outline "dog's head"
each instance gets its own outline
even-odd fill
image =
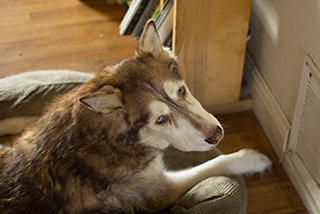
[[[168,50],[162,46],[157,30],[153,21],[149,21],[146,25],[143,33],[137,45],[133,58],[126,60],[115,66],[110,68],[106,71],[99,74],[85,85],[86,91],[80,99],[80,102],[90,109],[94,113],[98,113],[102,119],[116,127],[113,131],[119,132],[123,135],[137,135],[138,141],[143,144],[149,146],[162,149],[166,148],[169,144],[183,151],[205,151],[211,149],[220,142],[224,134],[223,128],[215,117],[207,112],[193,96],[185,83],[179,74],[179,68],[176,57]]]

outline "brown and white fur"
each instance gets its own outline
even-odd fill
[[[131,59],[125,60],[117,65],[99,73],[84,85],[61,97],[51,104],[39,121],[25,131],[12,147],[2,148],[0,154],[0,213],[7,214],[67,213],[71,214],[86,213],[128,213],[136,211],[159,211],[171,205],[179,197],[200,181],[211,176],[262,172],[272,164],[266,156],[255,151],[246,149],[235,153],[220,156],[193,168],[174,172],[167,171],[162,161],[160,151],[171,145],[181,151],[206,151],[215,147],[224,136],[223,128],[216,118],[203,109],[199,102],[193,97],[179,73],[179,68],[176,57],[162,46],[153,21],[149,21]]]

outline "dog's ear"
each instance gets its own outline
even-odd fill
[[[97,112],[107,115],[105,114],[110,114],[116,112],[118,112],[124,108],[124,103],[123,105],[121,91],[110,86],[105,86],[106,88],[98,93],[87,96],[80,98],[79,99],[80,102],[90,109],[96,112]]]
[[[158,57],[163,51],[162,45],[160,37],[156,28],[155,22],[152,20],[150,20],[145,24],[144,29],[142,35],[138,42],[136,49],[135,55],[138,57],[143,55],[144,54],[150,54],[154,56],[154,57]]]

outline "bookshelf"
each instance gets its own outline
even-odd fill
[[[175,0],[174,5],[173,46],[173,51],[178,57],[180,63],[182,75],[193,94],[203,105],[208,110],[214,111],[215,106],[230,105],[236,108],[250,104],[247,100],[240,100],[240,94],[242,79],[248,29],[251,4],[251,0],[240,0],[236,1],[232,0],[202,0],[198,1],[190,0]]]

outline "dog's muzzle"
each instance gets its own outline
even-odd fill
[[[224,134],[222,129],[220,128],[222,127],[217,126],[215,131],[214,134],[207,139],[205,141],[210,144],[214,145],[218,144],[223,137]]]

